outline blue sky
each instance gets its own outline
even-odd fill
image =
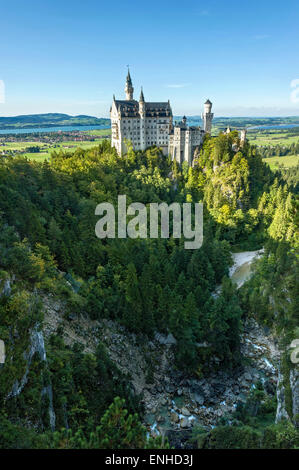
[[[1,25],[0,78],[5,84],[5,102],[0,104],[0,116],[48,112],[63,112],[71,114],[86,114],[107,117],[113,93],[119,98],[123,97],[127,63],[129,64],[137,98],[143,84],[145,100],[170,100],[174,114],[200,115],[203,102],[209,97],[214,104],[214,110],[217,116],[266,115],[299,115],[299,82],[290,83],[299,78],[299,0],[253,0],[247,1],[233,0],[188,0],[114,1],[86,0],[38,0],[2,0],[0,8]]]

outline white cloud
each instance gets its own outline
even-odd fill
[[[184,83],[182,84],[169,84],[165,86],[168,88],[182,88],[192,85],[189,83]]]

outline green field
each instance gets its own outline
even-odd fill
[[[111,135],[111,129],[109,128],[107,129],[97,129],[86,131],[83,132],[87,134],[89,135],[106,136]]]
[[[49,153],[28,153],[26,154],[22,154],[22,156],[27,158],[30,160],[34,161],[41,162],[45,160],[49,159],[50,155]]]
[[[290,155],[292,156],[276,157],[266,158],[262,160],[269,165],[271,169],[276,170],[274,169],[278,169],[280,165],[283,165],[285,169],[286,168],[290,168],[298,165],[299,163],[299,155]]]
[[[42,148],[40,152],[33,153],[27,152],[20,154],[21,156],[26,157],[31,160],[40,161],[44,161],[45,159],[49,159],[53,151],[58,151],[61,149],[68,151],[74,151],[78,148],[85,149],[91,148],[99,145],[100,141],[92,141],[94,142],[88,141],[83,142],[77,141],[66,141],[61,143],[49,144],[41,142],[9,142],[4,145],[0,145],[0,155],[2,151],[15,151],[19,152],[25,150],[29,147],[38,146]]]
[[[299,141],[299,135],[292,135],[292,133],[287,131],[280,131],[272,130],[265,132],[266,131],[260,132],[261,131],[255,132],[248,132],[247,136],[251,144],[262,146],[274,146],[279,145],[284,146],[288,146]]]
[[[19,151],[24,149],[28,147],[38,146],[41,147],[49,147],[49,144],[41,142],[37,142],[33,141],[34,142],[27,141],[23,141],[25,142],[8,142],[3,145],[0,145],[0,152],[3,150],[17,150]]]

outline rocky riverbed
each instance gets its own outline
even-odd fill
[[[240,401],[245,401],[248,394],[258,381],[262,381],[271,394],[275,394],[277,382],[277,367],[279,356],[279,352],[272,337],[252,320],[246,323],[242,340],[241,349],[244,356],[251,359],[251,364],[239,368],[230,373],[221,371],[213,373],[203,379],[189,379],[174,371],[163,378],[151,387],[145,385],[144,394],[144,402],[146,410],[145,420],[152,434],[164,433],[170,429],[189,429],[196,425],[208,428],[215,426],[221,417],[228,416],[233,412]]]
[[[173,347],[175,340],[172,335],[164,336],[158,333],[152,341],[146,341],[127,331],[121,326],[111,321],[93,322],[88,326],[85,319],[81,319],[82,327],[78,318],[78,323],[74,320],[73,329],[65,330],[70,336],[65,336],[66,343],[71,344],[76,340],[86,345],[86,350],[91,352],[96,346],[95,338],[100,337],[107,349],[109,356],[117,365],[120,370],[129,375],[136,394],[141,395],[145,411],[144,422],[151,435],[164,434],[174,431],[191,430],[193,426],[199,425],[209,429],[216,425],[220,417],[230,415],[235,409],[238,402],[245,401],[250,390],[258,381],[262,381],[267,389],[273,394],[276,390],[277,380],[277,368],[279,353],[275,341],[268,331],[263,329],[253,320],[248,321],[244,327],[244,332],[241,339],[241,351],[243,356],[249,359],[248,364],[231,372],[217,371],[202,379],[190,378],[186,372],[177,370],[173,367],[174,361]],[[148,378],[149,367],[153,371],[152,378]],[[45,330],[49,333],[51,329],[49,325]],[[88,337],[93,337],[93,343],[89,341]],[[84,330],[84,339],[80,336]],[[217,365],[217,357],[214,364]],[[48,320],[52,317],[47,316]]]
[[[158,333],[152,341],[137,337],[118,324],[108,320],[92,322],[80,316],[70,322],[62,319],[60,306],[47,299],[45,330],[46,336],[56,329],[60,324],[63,328],[66,344],[72,344],[76,341],[85,345],[86,352],[94,352],[99,338],[105,345],[110,357],[124,373],[129,374],[135,393],[141,396],[145,410],[144,421],[149,433],[153,435],[174,433],[180,436],[179,441],[185,434],[190,437],[192,427],[199,425],[209,429],[216,426],[221,417],[228,416],[233,412],[240,401],[245,401],[251,389],[258,381],[262,381],[269,393],[274,394],[277,386],[279,351],[275,340],[267,329],[263,329],[253,319],[246,322],[241,340],[241,351],[243,356],[247,358],[246,364],[231,372],[217,371],[202,379],[191,378],[183,371],[178,371],[173,367],[174,361],[173,347],[177,341],[172,335],[164,336]],[[229,273],[239,286],[252,275],[251,263],[261,252],[234,253],[234,264]],[[217,366],[217,357],[214,364]]]

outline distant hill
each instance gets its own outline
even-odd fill
[[[24,129],[29,128],[27,129],[38,127],[47,127],[70,126],[91,126],[95,125],[110,126],[110,119],[102,118],[98,118],[90,116],[85,115],[71,116],[66,114],[54,113],[46,113],[48,114],[43,114],[23,115],[11,117],[0,117],[0,129],[4,130],[7,129],[23,128]]]
[[[44,114],[23,115],[11,117],[0,117],[0,130],[8,130],[20,128],[25,129],[31,129],[37,127],[51,127],[74,126],[93,126],[97,125],[110,127],[110,119],[104,118],[97,118],[92,116],[84,115],[70,116],[72,115],[57,113],[48,113]],[[216,129],[226,128],[227,126],[236,127],[244,127],[266,125],[282,125],[298,123],[299,125],[299,117],[215,117],[213,121],[213,127]],[[201,125],[201,116],[188,116],[188,125]],[[174,120],[180,120],[182,116],[174,116]]]
[[[214,117],[213,121],[213,125],[217,127],[227,127],[228,125],[232,127],[246,127],[268,125],[282,125],[299,124],[299,116],[281,117],[243,117]],[[194,122],[199,124],[202,120],[200,115],[193,116],[187,116],[187,119],[190,125]],[[175,116],[173,120],[181,120],[183,116]]]

